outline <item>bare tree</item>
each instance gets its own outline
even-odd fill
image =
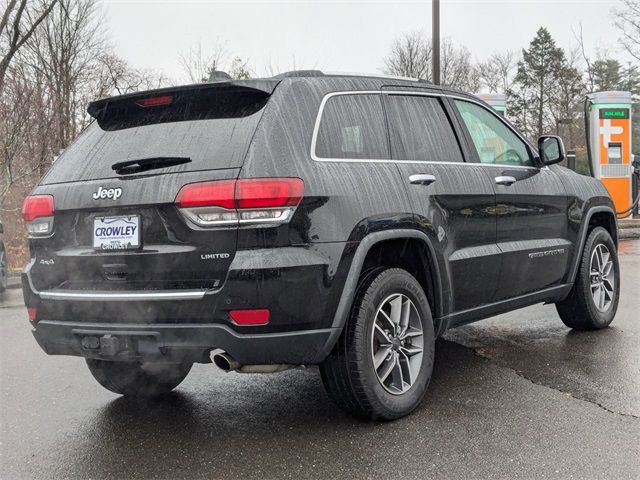
[[[240,57],[235,57],[230,65],[229,71],[229,75],[234,79],[247,79],[251,78],[251,72],[248,66],[249,61]]]
[[[613,12],[616,18],[615,24],[620,30],[622,35],[620,42],[631,56],[640,61],[640,0],[621,0],[624,5],[624,9],[615,9]]]
[[[42,131],[41,127],[47,125],[48,114],[47,110],[36,111],[41,104],[40,95],[37,84],[33,83],[20,68],[8,70],[6,77],[5,94],[0,97],[0,146],[2,157],[0,162],[2,169],[0,189],[0,201],[2,201],[13,185],[22,181],[40,169],[40,161],[38,151],[42,151],[43,138],[39,138],[38,134],[47,133]],[[38,122],[39,118],[46,121]],[[23,161],[30,157],[30,161]],[[24,121],[15,121],[22,118]]]
[[[95,76],[100,66],[99,59],[109,48],[105,33],[99,26],[103,24],[96,0],[59,0],[58,7],[54,9],[37,33],[27,43],[21,58],[24,63],[44,77],[48,89],[47,93],[54,112],[53,120],[56,128],[53,140],[53,146],[56,151],[65,148],[83,126],[83,121],[85,106],[95,95]]]
[[[464,46],[456,47],[450,39],[446,38],[441,42],[441,84],[463,90],[473,92],[478,91],[480,87],[479,77],[473,64],[470,51]]]
[[[29,2],[26,0],[4,0],[0,2],[0,11],[4,10],[0,19],[0,45],[1,49],[0,66],[0,93],[2,90],[7,70],[13,58],[20,49],[31,37],[42,22],[51,12],[57,1],[58,0],[42,0]]]
[[[431,62],[432,50],[431,43],[422,32],[414,31],[405,34],[393,42],[391,49],[388,55],[384,60],[384,70],[386,74],[415,78],[421,78],[426,79],[431,77]]]
[[[121,95],[142,90],[156,89],[170,84],[169,79],[163,74],[148,70],[133,68],[123,59],[113,53],[108,51],[98,57],[98,67],[95,78],[94,98],[102,98],[114,94]]]
[[[492,93],[504,93],[508,91],[510,87],[516,72],[518,59],[516,53],[512,51],[505,51],[492,54],[485,62],[480,62],[476,67],[480,83]]]
[[[213,71],[220,70],[223,61],[226,56],[226,50],[224,45],[217,41],[214,45],[203,49],[201,42],[196,43],[193,47],[179,55],[179,61],[188,80],[193,83],[206,82]]]
[[[390,52],[384,60],[384,72],[391,75],[427,79],[431,77],[432,65],[432,50],[431,41],[422,33],[417,31],[408,33],[397,39],[392,43]],[[479,87],[478,76],[475,70],[469,50],[465,46],[458,47],[450,39],[444,38],[441,44],[441,76],[442,84],[451,87],[474,91]]]

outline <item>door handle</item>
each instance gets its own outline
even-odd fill
[[[516,178],[512,176],[498,176],[496,177],[495,178],[495,182],[498,186],[499,185],[509,186],[516,182]]]
[[[408,177],[411,184],[424,185],[429,185],[436,181],[436,177],[434,175],[428,174],[415,174]]]

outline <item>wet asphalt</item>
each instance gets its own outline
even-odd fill
[[[10,290],[0,305],[0,478],[114,478],[296,478],[511,478],[640,479],[640,239],[620,245],[623,293],[617,317],[610,328],[599,332],[574,333],[562,325],[553,306],[534,306],[450,331],[438,343],[434,377],[423,404],[409,417],[387,424],[355,421],[338,410],[325,395],[317,369],[296,370],[270,375],[225,374],[212,365],[196,365],[187,379],[171,396],[160,401],[130,401],[104,390],[92,379],[81,358],[45,356],[32,338],[19,290]]]

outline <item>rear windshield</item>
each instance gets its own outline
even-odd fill
[[[96,114],[96,120],[63,152],[40,183],[48,184],[120,177],[112,168],[114,164],[128,161],[166,157],[189,158],[189,162],[148,171],[144,174],[168,173],[241,167],[248,147],[269,97],[265,92],[250,89],[222,91],[211,89],[207,91],[182,92],[163,94],[158,105],[153,105],[153,99],[135,97],[108,103]]]

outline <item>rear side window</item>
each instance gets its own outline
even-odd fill
[[[102,179],[120,177],[112,168],[115,163],[162,157],[188,158],[190,162],[153,170],[153,173],[194,171],[241,167],[249,145],[269,97],[265,92],[247,89],[243,91],[212,88],[205,92],[180,91],[160,98],[171,97],[170,103],[145,107],[140,98],[117,100],[95,113],[96,119],[62,154],[56,161],[41,183],[45,184]]]
[[[316,140],[315,154],[318,158],[337,159],[389,159],[387,135],[383,110],[380,95],[376,94],[348,94],[346,95],[336,95],[328,99],[324,107]]]
[[[425,96],[395,95],[389,95],[385,98],[390,132],[392,158],[396,160],[453,162],[462,162],[463,158],[458,142],[448,118],[438,98]]]

